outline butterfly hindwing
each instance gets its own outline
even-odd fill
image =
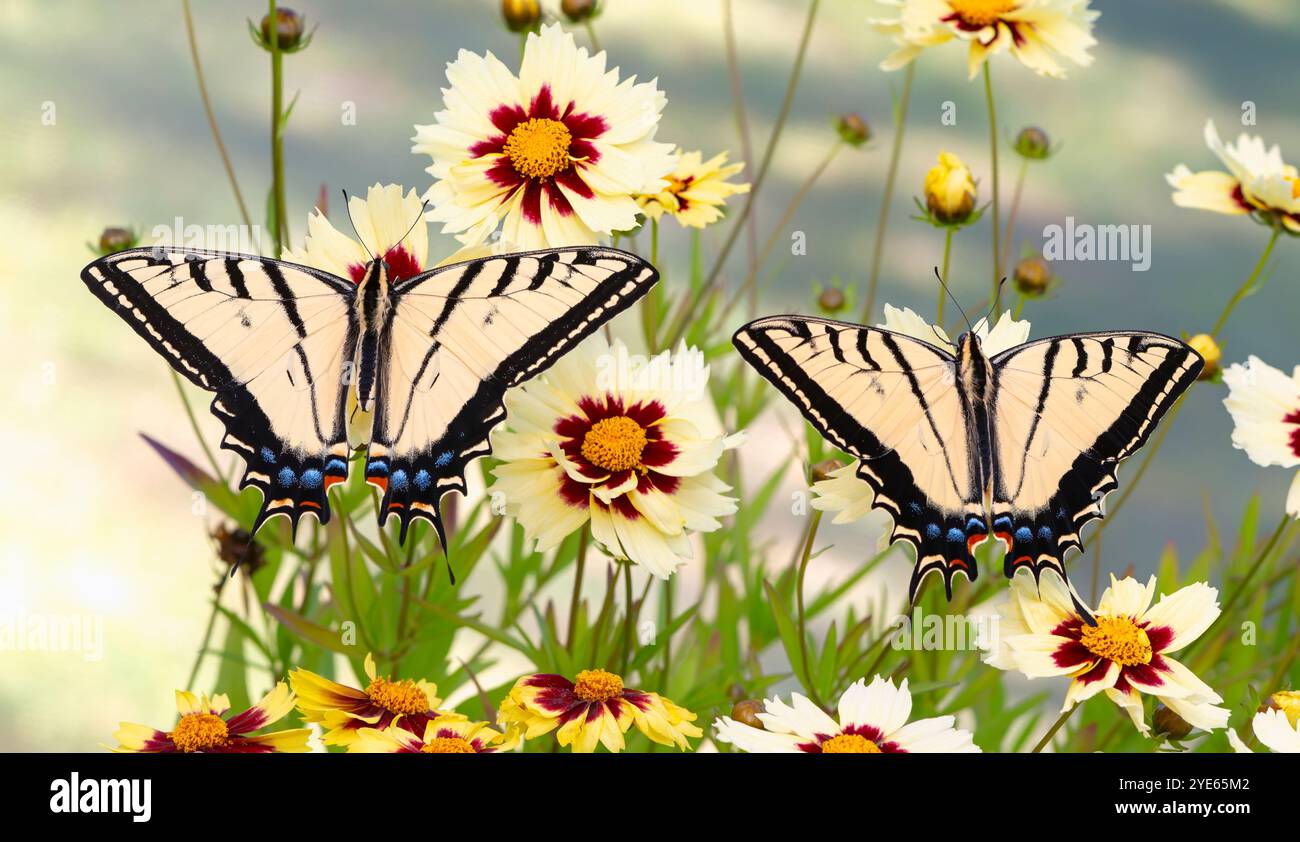
[[[1081,549],[1080,531],[1087,522],[1103,516],[1103,498],[1117,486],[1117,465],[1145,444],[1157,424],[1199,374],[1204,362],[1188,345],[1173,338],[1146,332],[1112,332],[1069,335],[1039,340],[1011,348],[990,358],[995,378],[992,447],[995,452],[991,516],[993,531],[1009,545],[1004,570],[1011,576],[1019,566],[1031,566],[1036,575],[1048,567],[1065,576],[1063,557],[1070,548]]]
[[[923,578],[933,570],[941,573],[950,596],[952,577],[959,572],[973,580],[977,574],[972,548],[987,536],[981,493],[982,462],[961,391],[956,388],[955,358],[943,349],[891,331],[816,318],[783,316],[760,319],[741,328],[732,340],[743,357],[800,409],[811,424],[836,446],[858,458],[857,475],[871,485],[875,495],[873,505],[889,512],[895,521],[891,540],[905,540],[917,550],[911,586],[913,597]]]
[[[449,490],[465,493],[465,469],[470,460],[489,453],[488,431],[506,416],[503,401],[505,390],[543,371],[582,340],[642,296],[657,281],[657,270],[638,257],[618,250],[594,247],[546,250],[493,257],[439,268],[394,285],[391,325],[385,336],[371,445],[367,459],[367,479],[382,490],[381,519],[398,516],[403,540],[413,519],[422,518],[432,523],[445,543],[438,500]]]
[[[256,486],[265,495],[253,529],[274,515],[285,515],[296,526],[302,515],[313,514],[324,523],[330,517],[326,489],[347,475],[344,365],[356,340],[352,284],[317,270],[253,256],[186,249],[155,247],[123,251],[95,260],[84,269],[81,277],[91,291],[122,318],[179,373],[198,386],[216,394],[210,408],[226,427],[221,446],[239,454],[247,464],[239,487]]]

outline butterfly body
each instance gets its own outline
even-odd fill
[[[449,490],[464,492],[466,465],[489,451],[488,431],[505,416],[504,391],[542,371],[596,329],[641,297],[659,277],[653,267],[634,255],[599,247],[554,249],[482,258],[395,279],[386,260],[370,260],[356,282],[310,267],[249,255],[157,247],[117,252],[90,263],[81,274],[86,286],[184,377],[215,395],[210,409],[226,428],[221,447],[239,454],[247,465],[238,487],[256,486],[264,495],[252,532],[276,515],[287,517],[295,529],[305,515],[329,521],[328,488],[347,479],[352,448],[348,440],[348,398],[351,391],[360,410],[374,412],[365,459],[365,479],[380,490],[379,522],[398,517],[402,542],[415,519],[430,521],[446,546],[438,500]]]
[[[978,576],[974,550],[992,536],[1007,547],[1003,571],[1054,569],[1064,578],[1064,557],[1070,549],[1083,549],[1078,533],[1086,522],[1102,516],[1103,497],[1115,488],[1117,465],[1143,445],[1165,412],[1200,372],[1203,360],[1184,342],[1157,334],[1137,331],[1068,335],[1030,342],[987,355],[977,332],[962,335],[955,346],[944,347],[884,329],[795,315],[760,319],[741,328],[732,340],[744,358],[798,406],[808,420],[833,444],[857,458],[856,475],[871,486],[875,505],[894,516],[891,539],[908,541],[917,551],[911,586],[913,598],[927,573],[940,572],[950,598],[954,575]]]

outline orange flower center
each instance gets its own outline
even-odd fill
[[[841,734],[821,743],[821,753],[882,753],[880,747],[874,742],[860,734]]]
[[[1291,188],[1292,198],[1300,198],[1300,178],[1293,177],[1288,179],[1291,184]]]
[[[371,681],[365,691],[369,699],[375,704],[393,713],[406,715],[426,713],[431,709],[427,694],[412,679],[394,682],[382,677],[377,677]]]
[[[1001,16],[1015,10],[1019,4],[1018,0],[949,0],[949,5],[965,24],[974,27],[982,27],[994,25],[1000,20]]]
[[[228,732],[226,722],[220,717],[211,713],[192,713],[182,716],[171,735],[173,742],[180,751],[188,753],[222,746],[227,742]]]
[[[421,748],[421,753],[477,753],[469,741],[458,737],[436,737]]]
[[[626,471],[640,466],[641,455],[648,442],[646,431],[634,420],[624,415],[600,420],[585,434],[581,448],[582,455],[594,465],[612,472]]]
[[[568,129],[563,122],[546,118],[532,118],[516,126],[512,131],[505,144],[504,150],[515,170],[523,177],[537,179],[550,177],[570,167],[569,151],[572,138]]]
[[[1153,655],[1152,645],[1146,632],[1129,618],[1097,615],[1095,626],[1083,625],[1080,640],[1084,647],[1097,656],[1124,666],[1132,666],[1150,663]]]
[[[600,669],[582,671],[578,674],[573,693],[584,702],[604,702],[619,697],[625,688],[621,676]]]

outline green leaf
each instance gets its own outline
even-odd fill
[[[339,633],[306,618],[293,611],[273,603],[264,603],[263,607],[266,612],[302,639],[322,648],[342,654],[350,654],[348,647],[343,644]]]

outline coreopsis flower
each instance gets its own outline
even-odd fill
[[[699,738],[703,732],[693,724],[696,714],[655,693],[626,688],[621,676],[599,669],[579,671],[575,681],[553,674],[528,675],[518,680],[499,709],[498,723],[521,731],[525,739],[532,739],[556,729],[560,746],[571,746],[574,752],[590,753],[601,743],[612,753],[624,749],[624,736],[633,725],[648,738],[661,745],[675,745],[684,750],[689,748],[688,738]]]
[[[1231,215],[1253,214],[1269,224],[1279,223],[1290,232],[1300,234],[1300,174],[1295,166],[1285,163],[1278,145],[1266,148],[1262,138],[1241,133],[1235,144],[1224,145],[1219,136],[1212,120],[1206,122],[1204,133],[1206,142],[1228,171],[1211,170],[1194,173],[1182,163],[1165,177],[1175,191],[1171,197],[1175,205]]]
[[[735,499],[724,494],[730,488],[712,473],[724,450],[740,445],[741,436],[725,437],[706,388],[708,373],[701,354],[683,344],[676,353],[663,352],[636,370],[622,342],[610,346],[597,335],[559,361],[552,369],[506,394],[508,421],[491,435],[494,453],[503,462],[492,471],[496,479],[490,491],[502,493],[507,513],[517,518],[538,550],[546,551],[590,520],[592,535],[610,555],[638,563],[662,579],[691,557],[690,533],[718,529],[718,518],[736,511]]]
[[[426,724],[446,715],[437,710],[442,701],[437,695],[437,686],[424,680],[397,680],[378,675],[373,655],[367,654],[364,666],[368,682],[364,690],[340,684],[310,671],[298,668],[290,672],[289,680],[298,696],[297,705],[307,722],[320,723],[324,731],[323,742],[327,745],[349,745],[358,739],[359,733],[364,728],[383,730],[394,724],[414,734],[424,735]]]
[[[1271,696],[1264,706],[1252,719],[1252,728],[1258,741],[1275,753],[1300,753],[1300,691],[1279,691]],[[1244,744],[1233,730],[1228,730],[1228,738],[1235,751],[1248,753],[1252,750]]]
[[[1192,726],[1206,731],[1226,727],[1229,711],[1219,705],[1223,698],[1171,656],[1204,633],[1220,614],[1216,589],[1204,583],[1191,584],[1151,604],[1157,589],[1154,575],[1145,586],[1131,577],[1119,580],[1113,576],[1091,619],[1082,616],[1067,585],[1055,576],[1044,576],[1036,583],[1028,575],[1012,579],[1008,601],[999,607],[1000,621],[997,647],[985,661],[998,669],[1017,670],[1029,677],[1068,677],[1070,681],[1062,712],[1102,692],[1126,712],[1140,732],[1148,734],[1142,694],[1150,694]]]
[[[722,218],[725,201],[728,197],[749,192],[751,185],[733,183],[726,180],[743,169],[744,163],[726,164],[728,153],[724,151],[704,162],[700,151],[688,152],[682,151],[673,169],[666,177],[667,185],[655,193],[638,196],[636,200],[647,217],[657,220],[666,213],[673,217],[682,227],[704,228]]]
[[[840,524],[855,521],[869,513],[873,509],[874,493],[872,487],[858,476],[856,461],[830,472],[828,478],[812,483],[814,495],[810,505],[819,510],[836,513],[832,523]],[[941,326],[931,324],[909,308],[899,308],[886,303],[883,308],[884,321],[877,326],[938,346],[954,354],[958,350]],[[1030,329],[1030,321],[1013,319],[1008,309],[990,329],[987,319],[982,319],[974,325],[974,332],[980,339],[984,354],[991,356],[1027,341]]]
[[[1017,135],[1012,148],[1022,157],[1028,160],[1043,160],[1049,157],[1053,151],[1050,139],[1046,132],[1041,128],[1033,126],[1029,126],[1022,129]]]
[[[1244,366],[1239,363],[1229,366],[1223,373],[1223,379],[1230,389],[1224,403],[1234,422],[1232,441],[1234,447],[1244,450],[1249,458],[1260,466],[1300,467],[1300,365],[1289,376],[1252,355]],[[1285,511],[1295,517],[1300,517],[1300,471],[1291,484],[1285,503]]]
[[[925,207],[934,220],[944,225],[959,225],[968,222],[975,209],[976,187],[971,172],[958,156],[947,152],[940,152],[938,164],[927,172],[924,181]]]
[[[442,715],[425,723],[423,733],[416,733],[399,726],[391,725],[383,729],[366,727],[360,729],[355,740],[348,747],[349,753],[490,753],[510,750],[519,741],[493,728],[486,722],[473,722],[462,716]]]
[[[1036,298],[1047,294],[1055,285],[1057,280],[1047,261],[1041,257],[1031,256],[1019,260],[1013,270],[1012,280],[1018,292],[1028,298]]]
[[[283,260],[323,270],[359,283],[364,276],[366,264],[380,254],[387,265],[390,283],[416,275],[424,271],[428,253],[428,233],[426,224],[419,223],[424,204],[414,189],[405,193],[399,184],[375,184],[368,189],[366,199],[351,195],[348,201],[348,212],[360,241],[334,227],[320,210],[314,210],[308,218],[308,233],[301,248],[284,250]]]
[[[528,35],[518,77],[490,52],[481,56],[463,50],[447,70],[449,86],[443,90],[445,109],[434,114],[434,124],[417,126],[412,152],[431,155],[434,183],[426,195],[433,205],[428,217],[467,244],[480,243],[500,227],[505,239],[523,249],[595,243],[602,235],[636,228],[637,195],[658,193],[674,164],[673,146],[653,140],[665,99],[654,81],[637,84],[634,77],[620,80],[619,70],[606,71],[606,53],[591,55],[555,24]]]
[[[1052,53],[1058,53],[1081,66],[1088,66],[1093,59],[1087,51],[1097,43],[1091,32],[1099,12],[1090,9],[1088,0],[876,0],[881,4],[897,8],[896,17],[869,21],[877,31],[893,36],[898,48],[880,64],[883,70],[899,69],[915,59],[924,49],[956,40],[969,44],[968,68],[971,79],[978,73],[989,56],[1007,50],[1024,65],[1040,75],[1063,79],[1065,72]]]
[[[148,726],[123,722],[114,734],[119,743],[115,751],[135,753],[256,753],[309,751],[310,729],[293,729],[258,735],[255,732],[281,719],[294,708],[294,695],[283,681],[251,708],[232,716],[227,715],[231,704],[224,693],[210,697],[177,690],[175,699],[180,719],[170,731],[161,731]]]
[[[749,753],[977,753],[981,750],[973,744],[971,732],[955,728],[954,716],[942,716],[908,722],[912,705],[907,678],[896,688],[892,680],[876,676],[869,685],[863,678],[853,683],[840,697],[836,718],[832,717],[804,696],[794,693],[790,705],[775,697],[765,701],[762,712],[754,714],[762,727],[742,723],[731,717],[723,717],[714,725],[717,739]]]

